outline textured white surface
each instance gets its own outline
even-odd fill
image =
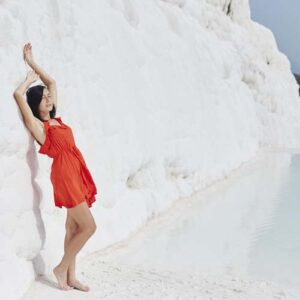
[[[0,139],[1,163],[0,174],[1,190],[0,229],[1,259],[0,277],[7,293],[6,299],[14,299],[25,291],[34,275],[33,265],[37,273],[47,274],[62,256],[65,215],[66,211],[54,207],[53,194],[49,176],[51,159],[37,154],[38,144],[33,141],[25,127],[12,94],[17,84],[25,77],[26,69],[22,59],[22,45],[29,40],[32,44],[36,61],[55,77],[58,84],[58,116],[73,129],[77,145],[81,150],[98,188],[97,202],[92,207],[98,227],[97,232],[79,254],[81,256],[125,238],[153,216],[168,208],[178,198],[190,195],[199,189],[225,176],[233,169],[256,154],[260,147],[299,147],[300,108],[297,85],[290,71],[290,65],[286,57],[278,52],[272,32],[251,21],[247,1],[212,0],[142,1],[134,0],[82,1],[24,1],[0,0],[0,41],[1,83],[0,98],[8,104],[0,112],[1,132]],[[24,271],[18,272],[21,265]]]
[[[187,198],[180,199],[165,213],[151,220],[137,232],[125,240],[82,258],[77,266],[77,272],[81,280],[90,286],[91,292],[83,294],[77,291],[63,293],[58,289],[54,275],[39,276],[22,300],[55,299],[163,299],[252,300],[299,300],[299,281],[298,277],[300,264],[298,252],[300,240],[298,226],[300,213],[295,212],[297,206],[291,204],[291,198],[296,204],[300,189],[288,183],[296,183],[300,172],[300,154],[294,156],[289,153],[276,153],[276,151],[262,151],[258,156],[244,164],[227,178]],[[282,222],[283,216],[289,217],[289,221]],[[280,200],[285,209],[280,208]],[[288,195],[281,197],[286,190]],[[292,225],[290,219],[297,221]],[[269,232],[273,232],[272,236],[268,238]]]

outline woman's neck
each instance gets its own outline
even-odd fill
[[[40,113],[40,119],[41,117],[42,121],[49,121],[51,118],[49,113],[45,115],[41,115]]]

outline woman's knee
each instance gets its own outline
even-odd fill
[[[66,226],[66,233],[72,235],[76,234],[78,230],[78,227],[76,226]]]
[[[95,233],[97,229],[97,225],[95,223],[91,226],[92,234],[94,234]]]
[[[90,224],[86,224],[84,227],[80,228],[81,230],[86,232],[89,235],[93,235],[95,232],[97,228],[96,224],[94,223],[88,223]]]
[[[86,202],[84,202],[80,204],[73,208],[68,209],[68,213],[70,217],[78,226],[78,230],[86,232],[87,234],[91,235],[95,232],[97,227],[94,219]]]
[[[72,235],[76,233],[78,229],[78,226],[74,220],[68,216],[65,224],[65,229],[67,233]]]

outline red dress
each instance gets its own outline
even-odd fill
[[[55,206],[62,208],[62,207],[71,208],[84,201],[86,201],[89,207],[96,201],[95,194],[97,194],[97,189],[92,177],[87,167],[84,159],[80,151],[75,144],[73,133],[71,128],[62,122],[61,117],[53,118],[58,121],[60,125],[49,125],[48,121],[43,122],[46,134],[46,138],[44,143],[40,148],[38,152],[47,155],[53,159],[50,178],[53,186],[54,198]]]

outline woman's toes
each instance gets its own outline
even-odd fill
[[[75,289],[71,286],[67,285],[63,287],[63,290],[67,290],[65,291]]]
[[[87,292],[91,289],[89,287],[81,283],[80,281],[77,280],[67,283],[76,289]]]

